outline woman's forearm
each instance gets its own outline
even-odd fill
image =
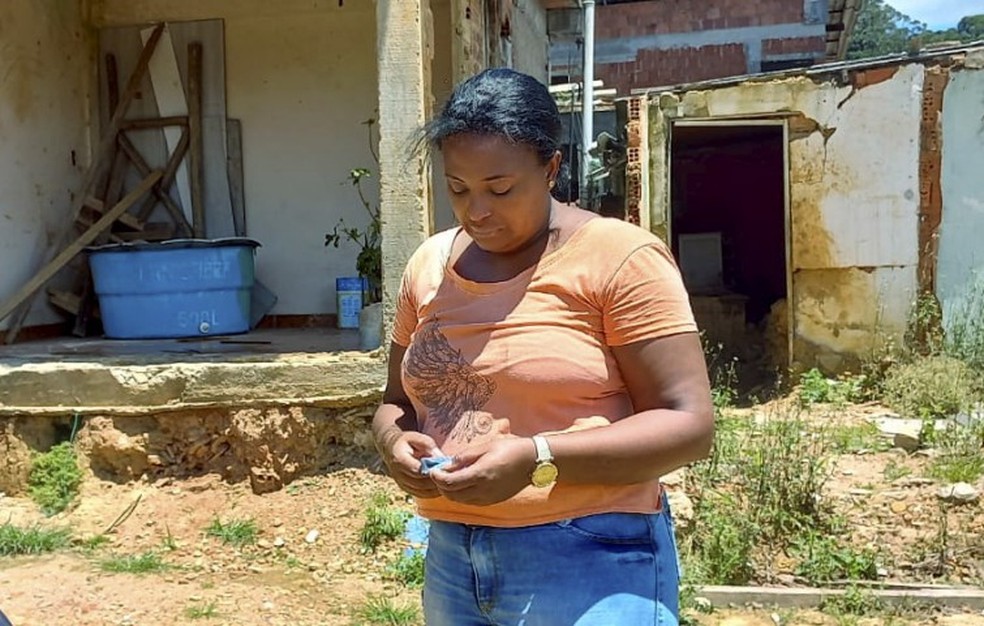
[[[651,480],[704,457],[709,453],[713,437],[713,414],[664,409],[652,409],[627,417],[608,426],[547,436],[559,472],[558,481],[572,483],[613,484],[629,484]]]
[[[408,431],[417,430],[416,415],[411,405],[384,401],[377,409],[372,420],[372,427],[373,439],[380,451],[388,446],[390,442],[404,432]]]

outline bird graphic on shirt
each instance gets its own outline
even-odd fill
[[[461,438],[468,441],[492,428],[492,417],[481,410],[495,392],[496,384],[492,379],[477,372],[450,343],[437,324],[433,322],[423,327],[415,334],[405,362],[405,372],[415,393],[428,410],[427,420],[432,420],[437,430],[447,437],[454,431],[454,438]]]

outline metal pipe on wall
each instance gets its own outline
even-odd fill
[[[593,142],[594,69],[595,0],[581,0],[584,14],[584,58],[582,82],[582,142],[580,170],[580,205],[585,206],[584,202],[587,198],[589,151]]]

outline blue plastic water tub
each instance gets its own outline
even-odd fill
[[[89,248],[89,260],[95,291],[98,297],[105,335],[110,338],[127,339],[150,338],[183,338],[241,333],[249,331],[251,290],[254,282],[254,253],[260,242],[243,237],[211,240],[182,239],[156,243],[113,244]]]

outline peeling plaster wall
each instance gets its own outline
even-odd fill
[[[979,53],[975,69],[966,69],[951,73],[949,83],[944,93],[943,108],[943,162],[941,179],[943,206],[943,220],[940,230],[937,275],[937,295],[943,307],[945,323],[952,323],[954,315],[961,316],[973,305],[979,308],[973,313],[979,321],[982,312],[979,307],[984,306],[984,247],[981,243],[981,232],[984,225],[984,85],[984,53]]]
[[[102,0],[93,8],[93,21],[98,25],[113,26],[139,24],[162,20],[174,21],[222,18],[225,22],[228,116],[242,120],[248,234],[263,243],[257,254],[257,276],[275,291],[279,298],[274,314],[318,314],[336,311],[334,278],[355,275],[356,246],[345,244],[339,249],[323,247],[324,235],[341,217],[350,225],[364,226],[367,219],[353,186],[347,182],[348,171],[356,167],[372,168],[374,174],[366,189],[372,202],[378,197],[377,169],[369,151],[364,120],[375,116],[378,100],[375,3],[322,1],[294,0],[212,0]]]
[[[89,128],[91,116],[93,37],[84,26],[79,3],[66,0],[4,0],[0,5],[0,176],[0,300],[4,300],[27,282],[42,264],[47,247],[59,234],[73,212],[73,202],[89,159]],[[53,323],[62,319],[39,297],[25,325]],[[0,323],[0,329],[6,329],[10,318]]]
[[[885,337],[902,335],[917,285],[919,192],[918,179],[921,93],[924,67],[914,63],[891,72],[877,71],[857,77],[853,85],[798,77],[673,94],[663,94],[651,119],[712,118],[772,115],[788,118],[790,134],[789,157],[791,266],[792,272],[793,363],[806,366],[819,365],[833,371],[846,367]],[[654,134],[654,152],[665,152],[666,133]],[[665,170],[663,179],[654,181],[654,189],[666,187]],[[663,223],[665,215],[653,215],[653,224]],[[665,209],[666,203],[654,202],[654,207]]]
[[[513,52],[513,67],[517,70],[532,75],[542,82],[548,83],[548,56],[549,48],[546,11],[539,0],[519,0],[513,6],[510,23]]]

